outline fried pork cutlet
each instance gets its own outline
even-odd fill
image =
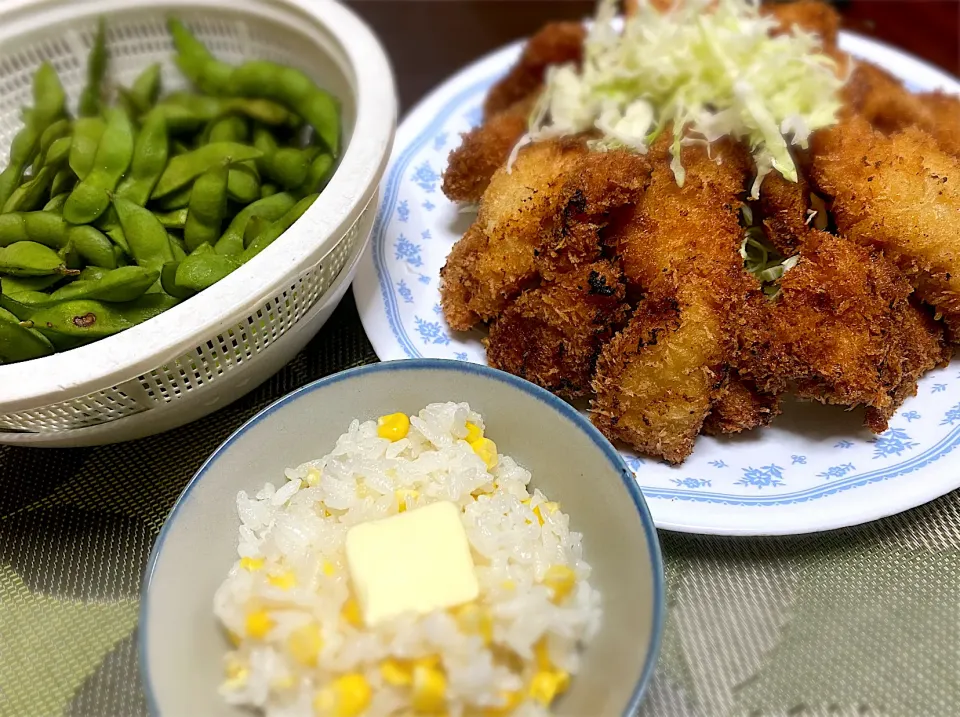
[[[767,4],[762,7],[761,12],[776,20],[781,27],[780,31],[773,34],[781,34],[790,30],[794,26],[819,36],[824,50],[833,52],[837,47],[837,42],[841,19],[839,14],[830,4],[816,0],[797,0],[793,2]]]
[[[538,278],[534,253],[540,243],[544,224],[554,216],[563,198],[561,190],[566,180],[567,172],[587,151],[583,142],[573,139],[565,139],[534,144],[521,151],[510,173],[504,168],[498,170],[484,195],[476,220],[452,249],[441,272],[441,304],[447,321],[454,330],[467,330],[480,321],[487,321],[497,316],[508,303],[524,289],[536,284]]]
[[[455,329],[465,330],[477,322],[494,319],[511,299],[543,277],[548,279],[600,258],[604,230],[609,222],[616,220],[618,208],[635,203],[645,188],[649,177],[649,164],[644,156],[625,151],[589,153],[582,141],[570,139],[535,144],[523,150],[511,171],[499,170],[482,200],[477,220],[453,249],[442,272],[441,301],[448,323]]]
[[[513,147],[526,131],[528,119],[543,84],[546,68],[552,64],[581,63],[585,30],[581,23],[559,22],[548,24],[529,40],[520,58],[507,75],[490,89],[484,104],[484,123],[463,135],[461,145],[450,153],[442,189],[446,196],[453,201],[478,202],[495,172],[505,163]]]
[[[912,289],[904,277],[880,252],[823,232],[810,231],[803,241],[798,264],[781,278],[779,296],[770,304],[765,321],[755,324],[756,335],[742,346],[740,364],[764,390],[776,394],[791,389],[800,397],[851,407],[862,405],[869,407],[868,426],[877,433],[886,430],[886,422],[903,400],[915,392],[918,377],[948,359],[942,327],[925,317],[908,299]]]
[[[586,28],[581,22],[556,22],[547,24],[529,39],[519,59],[506,76],[493,86],[485,99],[484,109],[485,118],[490,118],[512,106],[541,87],[548,66],[569,63],[579,64],[582,60]]]
[[[804,237],[811,230],[807,221],[810,205],[810,187],[805,177],[798,171],[798,182],[792,182],[784,178],[778,171],[774,170],[763,179],[755,209],[760,212],[767,236],[778,252],[786,256],[791,256],[797,253]]]
[[[863,245],[880,249],[899,267],[916,290],[918,298],[934,307],[946,323],[952,342],[960,341],[960,161],[941,151],[931,137],[912,127],[888,137],[874,130],[862,118],[854,118],[814,135],[811,179],[829,200],[839,234]]]
[[[721,142],[712,149],[720,164],[710,159],[702,146],[685,147],[681,158],[687,172],[684,187],[679,187],[669,166],[668,148],[670,131],[651,150],[652,174],[650,183],[632,218],[618,232],[617,243],[629,289],[643,297],[626,328],[602,349],[593,384],[596,395],[592,408],[594,422],[610,439],[618,439],[640,451],[678,464],[691,453],[694,441],[724,384],[723,373],[733,348],[732,309],[749,287],[738,251],[742,232],[738,220],[739,196],[744,190],[751,162],[741,146]]]
[[[886,134],[914,127],[931,135],[943,151],[954,156],[960,156],[960,98],[938,92],[922,94],[915,94],[908,91],[898,79],[886,71],[868,62],[859,61],[843,89],[844,116],[860,115],[876,129]]]
[[[442,190],[447,197],[453,201],[469,202],[474,203],[479,201],[494,174],[506,161],[513,147],[526,131],[528,118],[537,97],[536,92],[488,119],[482,124],[463,136],[460,146],[451,152],[443,178]]]
[[[577,269],[520,295],[491,326],[487,350],[489,364],[537,384],[567,399],[582,397],[590,393],[590,381],[599,350],[626,321],[628,309],[621,272],[615,262],[604,260]]]

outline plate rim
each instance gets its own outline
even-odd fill
[[[382,360],[402,359],[407,360],[423,357],[397,318],[391,316],[391,298],[396,309],[396,299],[388,284],[389,274],[383,265],[383,243],[380,239],[391,218],[395,201],[391,201],[391,188],[397,189],[409,162],[403,159],[418,152],[453,111],[462,108],[462,100],[494,82],[503,73],[505,64],[520,53],[525,41],[521,39],[493,51],[451,74],[406,114],[398,130],[394,153],[382,184],[381,202],[369,245],[363,257],[353,288],[362,324],[374,350]],[[941,469],[925,480],[926,490],[898,491],[897,500],[867,499],[865,509],[845,510],[838,514],[825,517],[815,511],[799,512],[797,520],[788,523],[747,521],[747,525],[731,525],[658,519],[655,507],[660,501],[681,501],[746,508],[802,504],[918,471],[927,467],[960,446],[960,429],[960,425],[924,452],[899,463],[825,484],[784,494],[749,496],[668,488],[640,486],[643,494],[652,507],[657,528],[681,532],[722,535],[786,535],[810,533],[858,525],[905,511],[935,499],[960,486],[960,475],[952,478]],[[886,43],[855,33],[840,31],[840,45],[854,55],[876,60],[878,55],[899,66],[888,70],[907,81],[918,75],[926,78],[922,89],[939,88],[960,93],[960,82],[944,70]]]

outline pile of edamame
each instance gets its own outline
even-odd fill
[[[339,149],[340,123],[338,102],[299,70],[265,61],[249,61],[237,66],[217,60],[178,19],[168,21],[176,49],[175,62],[195,90],[162,94],[160,65],[148,66],[129,87],[109,87],[105,25],[102,19],[87,63],[87,80],[74,117],[67,110],[65,92],[52,65],[43,63],[33,77],[33,106],[22,110],[23,127],[12,141],[8,165],[0,174],[0,363],[30,360],[112,335],[151,318],[222,279],[271,244],[305,212],[332,175]]]

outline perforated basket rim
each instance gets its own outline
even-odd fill
[[[351,83],[357,107],[351,140],[331,181],[311,208],[278,240],[250,262],[205,291],[145,323],[83,347],[26,362],[0,366],[0,414],[26,410],[118,385],[176,358],[205,337],[218,334],[248,314],[308,265],[310,258],[324,256],[336,246],[375,194],[390,154],[395,127],[397,103],[392,71],[384,50],[371,30],[349,9],[333,0],[230,0],[231,14],[244,14],[287,26],[303,36],[305,26],[333,37],[343,58],[331,54]],[[88,19],[117,10],[131,11],[127,0],[9,0],[0,7],[0,43],[21,33],[42,31],[44,13],[57,19]],[[196,13],[225,7],[225,3],[214,0],[171,0],[137,4],[137,10]]]

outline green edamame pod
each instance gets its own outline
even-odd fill
[[[97,281],[107,274],[110,270],[102,267],[86,266],[80,273],[77,281]]]
[[[38,358],[54,353],[54,348],[50,341],[39,332],[34,329],[22,326],[19,319],[8,311],[0,308],[0,363],[10,363]]]
[[[119,248],[125,253],[129,255],[130,253],[130,249],[129,244],[123,231],[122,227],[118,225],[110,228],[105,231],[106,234],[114,244],[115,246]]]
[[[276,194],[280,191],[278,187],[271,183],[265,183],[261,185],[260,195],[262,199]]]
[[[114,255],[115,263],[117,267],[125,266],[129,265],[128,258],[126,253],[119,245],[113,244],[112,250]]]
[[[261,157],[256,160],[256,166],[263,176],[267,176],[268,168],[268,164],[279,147],[277,140],[270,131],[263,127],[259,127],[255,129],[253,137],[253,146],[262,152]]]
[[[66,244],[56,252],[64,266],[74,275],[78,275],[79,271],[83,265],[78,252],[72,242],[68,240]]]
[[[240,256],[240,260],[243,264],[256,256],[280,236],[298,219],[302,216],[319,195],[311,194],[300,200],[278,220],[266,228],[254,241],[250,246],[245,248]]]
[[[176,270],[175,284],[179,288],[198,292],[207,288],[239,268],[240,263],[236,258],[220,255],[214,252],[193,253],[180,262]]]
[[[49,167],[59,169],[63,167],[67,163],[72,145],[72,137],[66,136],[58,139],[51,145],[42,162],[42,167]]]
[[[301,192],[306,193],[313,193],[318,192],[325,187],[331,176],[334,163],[333,157],[329,154],[323,153],[316,157],[311,164],[306,183],[301,188]]]
[[[287,147],[277,149],[264,163],[266,176],[276,183],[288,190],[296,189],[302,186],[307,181],[313,160],[317,153],[317,148],[298,149],[298,148]]]
[[[48,126],[41,135],[38,154],[33,164],[34,174],[46,163],[46,158],[53,144],[58,140],[69,136],[71,131],[71,125],[69,120],[64,118],[54,122]]]
[[[161,67],[159,63],[153,63],[143,70],[134,81],[129,91],[129,96],[134,104],[137,111],[140,115],[148,113],[156,103],[161,90]]]
[[[215,166],[232,164],[254,159],[260,156],[260,151],[242,144],[227,142],[206,144],[186,154],[173,157],[169,162],[152,194],[152,198],[161,198],[179,189]]]
[[[227,194],[230,199],[242,204],[249,204],[260,197],[260,185],[259,176],[252,162],[245,162],[229,168],[227,182]]]
[[[228,115],[219,119],[212,121],[209,127],[206,138],[206,142],[210,143],[215,142],[246,142],[249,138],[250,134],[249,125],[242,117],[235,115]]]
[[[2,213],[25,211],[31,211],[42,205],[47,195],[56,171],[53,167],[46,166],[34,178],[18,187],[3,206]]]
[[[191,151],[191,147],[178,140],[174,140],[171,144],[171,148],[170,153],[171,156],[177,156]]]
[[[32,122],[26,126],[15,135],[11,144],[9,160],[7,166],[0,174],[0,207],[4,206],[20,184],[25,170],[38,152],[40,133]]]
[[[80,299],[90,299],[113,303],[133,301],[146,293],[156,282],[160,275],[158,271],[146,269],[138,266],[128,266],[110,270],[94,281],[76,281],[48,295],[52,302]]]
[[[188,108],[165,102],[160,102],[154,110],[163,115],[166,122],[168,132],[172,136],[179,136],[196,132],[207,120]]]
[[[233,69],[230,65],[216,60],[202,43],[193,36],[178,19],[172,18],[168,22],[168,26],[178,53],[176,60],[178,66],[187,78],[201,90],[213,94],[222,94],[222,90],[227,84]]]
[[[101,117],[88,117],[78,119],[74,123],[73,141],[68,162],[74,174],[81,180],[85,179],[92,169],[99,144],[107,126]]]
[[[157,217],[163,226],[168,229],[183,229],[185,224],[188,213],[188,208],[183,208],[167,212],[161,212],[155,213]]]
[[[212,168],[198,178],[194,184],[184,229],[184,239],[188,251],[192,251],[202,244],[214,242],[220,235],[222,222],[226,212],[227,202],[227,189],[228,169],[224,164]]]
[[[187,299],[194,295],[195,291],[178,286],[176,282],[176,273],[182,259],[164,264],[162,269],[160,279],[162,290],[171,296],[180,299]]]
[[[43,291],[51,287],[60,282],[63,277],[58,275],[48,275],[50,276],[27,277],[0,276],[0,294],[5,294],[10,295],[26,291]]]
[[[49,125],[60,119],[65,113],[65,94],[56,71],[49,62],[43,62],[34,75],[33,86],[34,107],[25,117],[25,127],[16,135],[11,143],[9,161],[6,168],[0,174],[0,206],[4,205],[21,181],[25,170],[35,158],[39,150],[41,137]]]
[[[75,300],[62,302],[42,309],[34,313],[29,324],[51,340],[53,336],[86,339],[98,339],[118,333],[156,316],[175,305],[177,300],[165,294],[156,293],[145,295],[133,301],[122,304],[113,304],[90,300]]]
[[[217,253],[223,255],[240,255],[244,248],[244,232],[249,221],[254,217],[262,217],[270,222],[278,220],[295,205],[296,200],[290,193],[278,193],[251,203],[236,215],[215,245]]]
[[[138,265],[159,272],[163,264],[174,260],[166,230],[152,212],[124,198],[115,197],[114,203],[123,233],[129,246],[128,252]]]
[[[256,201],[241,210],[230,223],[224,233],[216,243],[215,248],[218,254],[231,256],[241,254],[244,249],[244,235],[247,224],[254,217],[262,217],[270,223],[279,219],[296,204],[296,200],[290,193],[279,193]]]
[[[117,190],[117,195],[123,197],[143,206],[148,200],[167,163],[169,144],[164,114],[160,112],[151,112],[147,116],[135,143],[129,174],[123,179]]]
[[[244,230],[243,239],[243,247],[247,247],[273,222],[262,216],[252,216]]]
[[[98,28],[88,57],[87,68],[87,83],[81,93],[78,108],[79,115],[85,117],[95,116],[100,113],[103,88],[103,82],[107,67],[108,59],[105,35],[105,20],[101,18],[98,24]]]
[[[187,256],[186,246],[183,240],[168,232],[168,236],[175,261],[179,261],[183,259]]]
[[[68,195],[67,191],[53,196],[42,209],[42,211],[47,212],[55,213],[59,214],[61,212]]]
[[[76,183],[77,178],[72,169],[67,167],[57,171],[51,183],[50,190],[51,196],[55,196],[64,195],[64,205],[66,200]],[[58,211],[62,211],[62,204]]]
[[[79,225],[70,228],[67,235],[68,241],[72,243],[76,251],[86,264],[112,269],[116,268],[117,264],[113,244],[109,238],[97,229],[89,225]]]
[[[134,147],[133,127],[129,118],[123,111],[113,108],[107,111],[107,124],[94,158],[94,165],[90,172],[72,192],[64,207],[64,217],[73,224],[89,224],[98,218],[108,207],[110,203],[109,192],[113,191],[131,163]]]
[[[0,248],[0,273],[16,276],[44,276],[56,274],[73,274],[78,273],[67,269],[62,258],[52,249],[39,243],[27,241],[22,241]]]
[[[171,211],[188,207],[190,198],[192,191],[192,183],[158,200],[153,200],[153,203],[158,210],[163,211]]]
[[[0,215],[0,246],[8,246],[14,243],[27,241],[42,244],[53,249],[60,249],[67,243],[67,225],[57,213],[41,211],[39,212],[15,213]]]

